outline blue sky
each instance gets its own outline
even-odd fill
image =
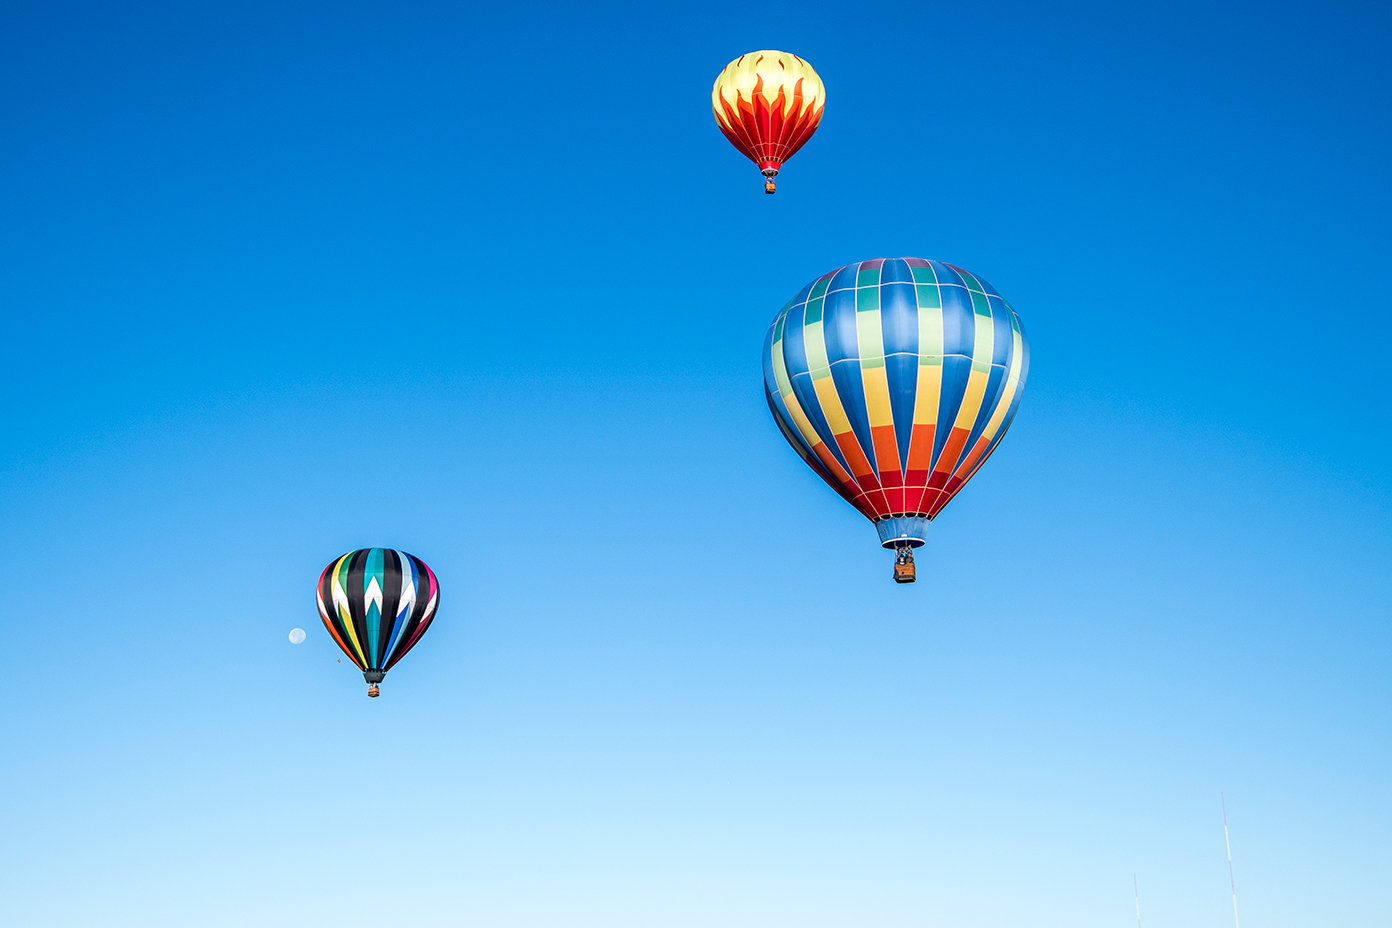
[[[1392,324],[1364,294],[1391,274],[1388,14],[1374,5],[773,5],[742,9],[422,4],[16,4],[0,14],[5,145],[0,147],[0,291],[8,342],[0,466],[0,552],[11,566],[0,796],[0,923],[19,925],[475,925],[506,928],[1129,925],[1135,874],[1146,924],[1224,925],[1231,915],[1218,793],[1226,792],[1242,918],[1269,928],[1392,921],[1389,635],[1392,484],[1383,359]],[[1011,434],[935,525],[913,587],[897,587],[871,528],[786,448],[764,407],[758,354],[766,324],[798,287],[835,266],[884,254],[941,258],[981,274],[1013,302],[1031,337],[1031,376]],[[403,547],[428,561],[443,587],[439,620],[371,702],[318,623],[311,589],[325,562],[367,544]],[[827,117],[770,196],[710,118],[709,83],[731,57],[766,46],[801,53],[828,85]]]

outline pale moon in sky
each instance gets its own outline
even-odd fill
[[[301,628],[295,627],[289,633],[289,641],[293,644],[297,645],[303,642],[306,637],[305,631]]]

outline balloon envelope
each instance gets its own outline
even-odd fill
[[[376,683],[418,642],[433,620],[439,603],[439,590],[435,575],[421,559],[396,549],[371,548],[352,551],[330,563],[321,574],[316,599],[323,624],[345,655],[362,670],[369,683]]]
[[[964,270],[941,262],[911,257],[867,260],[831,271],[804,287],[776,316],[765,339],[764,368],[767,402],[784,437],[816,473],[877,526],[884,547],[923,545],[927,525],[967,482],[995,449],[1012,421],[1028,371],[1028,345],[1017,313],[987,282]]]
[[[731,143],[770,176],[777,174],[783,163],[802,147],[818,127],[824,111],[825,90],[820,78],[810,64],[793,54],[774,50],[762,50],[746,54],[729,63],[716,79],[712,91],[713,112],[720,129]]]

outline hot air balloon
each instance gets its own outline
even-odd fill
[[[793,54],[772,50],[762,50],[746,54],[729,63],[716,79],[712,92],[713,112],[720,129],[736,148],[757,164],[766,178],[765,192],[775,194],[775,178],[785,161],[801,148],[816,130],[823,114],[825,91],[821,80],[810,64]]]
[[[1028,370],[1028,345],[1017,313],[989,284],[963,269],[937,261],[909,257],[870,259],[829,272],[801,289],[776,316],[766,337],[763,355],[766,398],[781,433],[808,465],[847,501],[876,524],[883,547],[895,550],[894,580],[905,584],[915,579],[912,549],[924,545],[928,524],[962,488],[996,448],[1015,415]]]
[[[330,563],[320,576],[317,592],[318,609],[324,625],[346,656],[363,671],[370,697],[377,697],[383,676],[418,642],[432,622],[440,600],[437,579],[428,566],[417,557],[396,549],[370,548],[350,552]]]

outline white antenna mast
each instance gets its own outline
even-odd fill
[[[1136,910],[1137,928],[1141,928],[1141,916],[1138,891],[1138,885],[1135,874],[1133,874],[1133,889],[1135,892],[1135,904]]]
[[[1220,791],[1220,802],[1222,803],[1225,841],[1227,854],[1233,905],[1235,928],[1239,928],[1237,902],[1233,872],[1231,849],[1228,825],[1226,818],[1225,797]]]

